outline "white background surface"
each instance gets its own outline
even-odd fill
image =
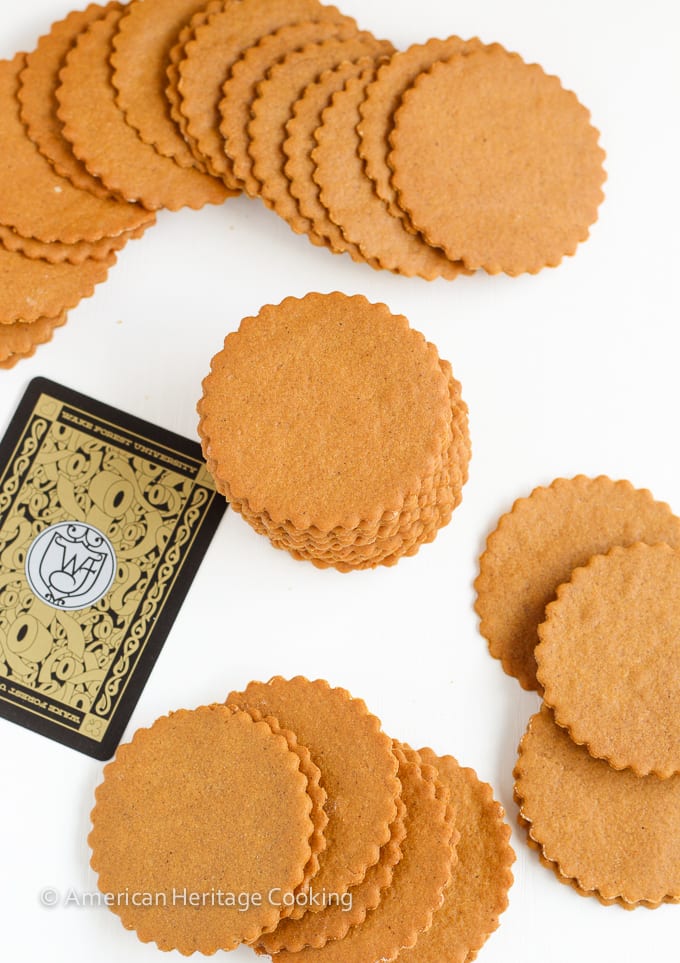
[[[539,700],[503,674],[477,630],[472,585],[485,537],[514,499],[560,475],[605,473],[649,489],[680,512],[678,287],[680,191],[677,173],[680,18],[672,0],[569,0],[486,0],[457,4],[436,0],[341,0],[342,10],[399,47],[453,33],[501,42],[560,76],[591,110],[608,156],[607,198],[591,239],[564,265],[531,278],[479,277],[431,283],[379,273],[311,246],[257,202],[242,198],[196,213],[162,214],[155,228],[123,252],[107,283],[70,315],[69,323],[34,358],[0,374],[0,430],[4,427],[31,377],[42,374],[193,438],[201,381],[225,334],[262,305],[311,290],[361,293],[405,315],[450,359],[469,405],[474,454],[463,503],[436,542],[392,569],[344,575],[292,561],[228,511],[131,720],[127,735],[169,710],[222,700],[231,688],[278,673],[324,677],[364,698],[392,736],[454,754],[490,782],[508,812],[518,857],[509,910],[480,956],[487,963],[677,961],[680,906],[628,913],[576,895],[539,865],[516,828],[511,776],[517,743]],[[154,960],[157,948],[141,945],[106,909],[40,908],[41,887],[94,889],[86,842],[88,816],[102,764],[0,719],[2,857],[0,864],[1,957],[14,961]],[[69,11],[67,0],[30,0],[0,4],[0,57],[33,47],[38,36]],[[253,958],[246,948],[233,954],[234,961]]]

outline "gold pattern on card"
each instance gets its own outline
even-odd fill
[[[100,743],[164,607],[215,495],[213,483],[200,461],[119,427],[43,393],[38,399],[0,477],[0,699],[38,715]],[[108,585],[102,574],[106,542],[114,552]],[[104,585],[105,593],[90,605],[86,600],[96,597],[95,578]],[[32,578],[26,559],[35,545]]]

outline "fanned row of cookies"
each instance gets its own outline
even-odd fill
[[[22,120],[19,93],[22,73],[27,69],[27,57],[21,53],[10,62],[0,61],[0,101],[2,117],[0,132],[3,160],[0,182],[0,366],[11,367],[19,358],[31,355],[38,344],[49,340],[54,329],[65,322],[67,311],[93,292],[95,285],[104,281],[118,251],[131,238],[140,236],[154,220],[154,215],[140,205],[127,203],[79,189],[57,173],[29,138]],[[37,110],[42,116],[46,108],[42,89],[36,99]],[[50,86],[46,100],[53,94]]]
[[[0,63],[1,142],[4,160],[0,181],[0,365],[7,368],[48,339],[69,310],[104,280],[118,250],[154,223],[154,211],[219,203],[242,191],[259,198],[315,243],[400,274],[450,278],[479,269],[516,274],[556,264],[586,237],[601,198],[603,154],[587,111],[557,80],[500,47],[452,37],[396,52],[390,41],[378,40],[335,7],[305,0],[134,0],[127,5],[114,1],[69,14],[40,39],[34,51]]]
[[[109,906],[143,942],[155,942],[161,949],[210,954],[245,944],[284,963],[367,963],[432,959],[456,963],[473,960],[506,909],[514,859],[503,811],[487,785],[449,756],[437,756],[430,748],[416,751],[387,737],[361,700],[324,682],[275,677],[268,683],[253,682],[242,692],[232,692],[224,704],[176,712],[137,732],[105,768],[92,814],[91,861]]]
[[[333,250],[401,274],[449,278],[481,268],[491,273],[517,274],[555,265],[587,236],[602,197],[604,155],[586,109],[553,77],[499,46],[452,37],[396,52],[389,42],[377,40],[336,9],[305,0],[264,5],[261,0],[225,0],[198,11],[182,32],[171,53],[168,94],[174,117],[197,161],[232,187],[260,197],[296,231]],[[121,36],[113,60],[125,63],[126,37]]]
[[[199,404],[199,429],[205,460],[219,490],[254,529],[268,537],[274,545],[321,568],[333,567],[343,572],[394,564],[434,539],[461,500],[471,452],[466,405],[449,363],[440,359],[436,349],[401,316],[392,315],[385,305],[337,293],[325,295],[314,293],[263,307],[257,316],[244,319],[212,361]]]
[[[232,194],[220,180],[181,168],[140,140],[117,103],[109,58],[111,37],[129,8],[114,1],[105,6],[94,4],[55,23],[30,54],[19,53],[12,61],[0,61],[1,141],[4,159],[0,181],[0,366],[8,368],[50,339],[54,329],[65,322],[68,311],[93,293],[95,285],[104,281],[119,252],[129,240],[140,237],[154,222],[156,209],[219,203]]]
[[[480,563],[476,608],[491,652],[526,689],[538,689],[545,701],[540,713],[532,718],[520,746],[514,791],[531,845],[538,849],[543,862],[581,893],[629,908],[680,901],[680,862],[676,847],[666,845],[680,825],[680,558],[680,521],[667,505],[625,481],[579,476],[557,480],[516,503],[490,536]]]

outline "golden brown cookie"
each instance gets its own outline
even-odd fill
[[[19,321],[8,324],[0,324],[0,363],[7,366],[16,363],[19,359],[31,356],[39,345],[46,343],[51,340],[54,330],[65,323],[67,318],[66,312],[63,312],[55,318],[40,318],[30,323]]]
[[[244,709],[256,709],[265,716],[274,716],[282,726],[294,732],[300,744],[308,748],[313,762],[319,767],[323,786],[327,794],[326,849],[319,855],[319,871],[313,881],[314,890],[342,895],[365,878],[368,869],[379,861],[381,849],[391,837],[390,826],[397,814],[396,799],[401,788],[397,775],[397,761],[392,751],[391,740],[381,731],[379,719],[369,713],[363,701],[352,698],[345,689],[335,688],[320,680],[311,682],[301,677],[288,680],[276,676],[269,683],[251,682],[242,693],[231,692],[226,703]],[[308,910],[313,912],[323,907],[309,905]]]
[[[640,906],[645,906],[650,909],[659,904],[651,904],[645,901],[640,901],[636,903],[629,903],[621,898],[611,899],[606,899],[596,890],[585,891],[576,881],[565,876],[561,873],[558,864],[545,858],[541,848],[528,834],[531,824],[518,813],[517,821],[519,826],[527,832],[526,838],[528,847],[536,852],[540,863],[547,869],[551,870],[558,882],[568,886],[579,895],[585,897],[594,897],[604,906],[616,905],[628,911],[632,910]],[[515,802],[521,807],[521,801],[515,795]],[[662,902],[677,902],[667,899]]]
[[[309,84],[300,97],[291,107],[291,116],[286,125],[286,137],[281,146],[287,159],[284,168],[288,189],[296,204],[289,209],[279,205],[278,211],[296,233],[306,233],[314,244],[327,246],[337,252],[348,250],[354,260],[364,260],[355,245],[349,245],[341,231],[330,219],[326,209],[319,200],[319,189],[313,178],[315,166],[311,155],[316,144],[314,134],[321,122],[322,112],[329,104],[334,93],[343,89],[347,81],[375,63],[374,57],[364,57],[353,61],[345,61],[330,69],[324,71],[316,82]]]
[[[67,53],[79,34],[91,23],[100,18],[110,9],[121,9],[121,4],[114,0],[105,6],[92,3],[83,11],[73,11],[64,19],[53,24],[48,34],[41,37],[35,50],[27,55],[26,64],[20,75],[20,86],[18,90],[21,118],[29,137],[51,164],[59,175],[66,178],[78,189],[88,191],[97,197],[111,198],[112,194],[98,179],[93,177],[73,153],[71,146],[62,136],[62,125],[57,116],[58,103],[55,94],[59,81],[58,76]]]
[[[104,238],[95,242],[77,242],[73,244],[63,244],[59,242],[46,243],[30,238],[25,238],[9,228],[0,225],[0,245],[8,251],[20,252],[30,258],[42,259],[52,264],[67,262],[76,265],[82,264],[89,259],[100,260],[107,260],[111,254],[120,250],[131,240],[139,238],[146,232],[147,224],[133,231],[123,233],[114,238]]]
[[[104,260],[88,259],[78,266],[65,262],[53,264],[37,259],[29,258],[20,252],[8,251],[0,246],[0,327],[17,322],[35,322],[42,318],[55,318],[74,307],[83,299],[92,295],[96,284],[103,282],[116,259],[113,253]]]
[[[320,536],[302,535],[285,526],[274,527],[269,520],[262,526],[262,517],[248,515],[242,504],[237,508],[257,530],[268,536],[276,547],[285,548],[296,558],[310,560],[318,568],[333,567],[342,572],[373,568],[379,565],[391,566],[404,557],[415,555],[421,546],[434,539],[439,529],[449,523],[453,511],[461,501],[463,485],[467,479],[467,467],[470,455],[469,439],[467,433],[467,409],[460,396],[460,385],[451,377],[449,364],[442,361],[442,368],[448,372],[453,415],[451,444],[439,470],[428,483],[424,483],[417,498],[409,498],[409,508],[382,519],[376,531],[365,530],[361,527],[354,531],[336,530],[326,535],[325,540]]]
[[[267,78],[257,86],[258,95],[252,105],[252,119],[248,127],[249,140],[248,149],[253,162],[252,173],[260,184],[260,195],[268,206],[287,220],[296,205],[290,193],[285,171],[286,157],[283,151],[283,144],[287,136],[286,125],[292,116],[292,106],[310,84],[317,81],[323,71],[346,60],[354,60],[366,55],[376,58],[393,51],[390,42],[376,40],[369,32],[362,32],[347,40],[330,40],[317,44],[311,44],[289,55],[271,69]]]
[[[565,730],[555,724],[549,709],[545,706],[531,720],[519,748],[519,756],[515,770],[515,792],[521,804],[521,816],[528,826],[531,839],[540,846],[543,856],[557,866],[561,874],[575,882],[584,895],[600,895],[606,900],[624,900],[629,904],[654,906],[680,897],[680,776],[659,780],[656,776],[638,777],[630,771],[616,771],[603,760],[593,758],[584,747],[575,745]]]
[[[557,77],[547,76],[537,64],[526,65],[519,56],[497,47],[456,54],[420,75],[401,100],[390,136],[392,147],[388,162],[393,171],[392,184],[412,223],[433,245],[441,247],[452,261],[463,260],[468,268],[515,275],[559,264],[564,256],[574,254],[578,243],[586,239],[603,197],[604,157],[588,113],[573,93],[564,90]]]
[[[128,124],[136,131],[143,142],[154,147],[159,154],[170,157],[182,168],[197,167],[195,158],[172,120],[165,93],[170,51],[174,44],[178,33],[205,4],[204,0],[134,0],[127,7],[113,39],[111,61],[113,71],[111,79],[116,91],[116,101]]]
[[[480,573],[475,583],[477,594],[475,608],[481,620],[480,631],[487,640],[491,654],[501,660],[505,671],[519,680],[525,689],[537,689],[534,649],[538,643],[537,628],[544,619],[546,605],[554,599],[557,587],[568,580],[574,568],[585,565],[591,556],[604,553],[616,545],[630,545],[639,541],[653,544],[662,541],[680,549],[680,522],[665,503],[655,502],[648,490],[637,490],[627,481],[614,481],[604,476],[589,478],[581,475],[571,479],[557,479],[548,487],[537,487],[529,497],[517,500],[510,511],[501,518],[495,531],[490,535],[480,562]]]
[[[361,924],[352,928],[343,939],[328,942],[320,949],[306,948],[295,954],[284,952],[278,955],[279,963],[374,963],[379,960],[388,963],[400,956],[400,951],[415,944],[419,934],[428,929],[434,914],[441,904],[442,896],[456,862],[456,845],[460,835],[454,827],[455,799],[449,804],[449,792],[438,779],[435,768],[423,763],[417,753],[408,748],[395,746],[395,753],[399,761],[399,775],[402,785],[402,799],[406,808],[406,835],[402,844],[402,857],[395,868],[391,883],[383,892],[380,902]]]
[[[314,877],[319,870],[319,855],[326,848],[325,829],[329,820],[324,808],[327,798],[325,790],[320,783],[322,773],[312,760],[308,749],[298,743],[296,735],[289,730],[283,729],[275,717],[267,716],[264,720],[276,735],[282,735],[286,740],[290,750],[296,754],[300,761],[300,770],[308,780],[307,791],[312,803],[310,814],[313,830],[309,839],[310,849],[310,856],[305,868],[303,880],[294,891],[292,895],[296,898],[307,893]],[[289,904],[282,907],[281,914],[281,921],[288,918],[299,918],[305,911],[298,902],[291,900]],[[259,721],[264,717],[257,709],[245,709],[255,721]]]
[[[33,345],[30,349],[23,353],[14,353],[8,356],[4,361],[0,361],[0,370],[9,370],[15,366],[19,361],[27,359],[33,356],[35,353],[37,346]]]
[[[0,178],[0,223],[26,238],[33,238],[45,243],[58,241],[65,244],[100,241],[104,237],[116,237],[127,231],[133,231],[152,222],[154,216],[140,206],[96,197],[87,191],[78,189],[66,179],[59,176],[27,135],[20,118],[18,101],[19,75],[26,63],[25,54],[17,54],[12,61],[0,61],[0,140],[3,162]],[[61,306],[56,312],[40,312],[52,317],[59,313]]]
[[[208,171],[207,165],[199,150],[196,142],[190,135],[187,129],[187,120],[181,111],[181,97],[178,86],[180,81],[179,64],[186,56],[185,48],[187,43],[194,38],[196,27],[206,23],[210,15],[222,9],[224,0],[211,0],[195,13],[188,23],[179,32],[169,54],[169,61],[166,72],[167,78],[167,85],[165,89],[165,94],[169,104],[171,118],[181,133],[194,158],[197,167],[201,170]]]
[[[419,491],[422,481],[431,475],[448,439],[452,416],[448,384],[435,348],[409,327],[406,318],[391,315],[384,305],[371,305],[363,296],[309,294],[303,299],[288,298],[278,306],[265,306],[257,317],[243,320],[238,332],[228,336],[223,349],[214,359],[199,407],[204,448],[213,473],[230,499],[246,500],[251,511],[266,511],[275,524],[287,521],[300,530],[314,526],[325,533],[337,527],[355,528],[362,522],[377,524],[385,512],[401,510],[408,494]]]
[[[351,897],[351,911],[340,903],[331,904],[316,912],[308,912],[294,922],[282,920],[274,931],[261,937],[256,946],[256,951],[269,953],[274,957],[283,947],[292,952],[305,947],[321,948],[331,939],[342,939],[351,926],[361,924],[369,912],[378,906],[382,893],[391,882],[395,868],[402,855],[401,845],[405,837],[406,808],[400,797],[396,797],[397,815],[390,825],[391,839],[381,848],[379,862],[368,869],[362,882],[350,888],[346,896]]]
[[[251,197],[259,193],[259,182],[252,176],[252,161],[248,152],[248,125],[250,121],[252,104],[257,95],[256,85],[264,79],[270,68],[289,53],[313,42],[318,42],[335,37],[347,38],[357,33],[356,22],[350,18],[339,19],[338,22],[313,20],[285,26],[271,34],[266,35],[244,52],[240,59],[235,62],[223,87],[223,96],[218,108],[221,118],[220,131],[224,140],[224,149],[231,161],[234,175]]]
[[[196,209],[207,203],[221,203],[230,193],[220,181],[193,168],[183,168],[142,141],[135,130],[129,126],[115,100],[115,90],[111,82],[111,69],[108,59],[112,40],[122,15],[121,11],[114,10],[83,32],[67,57],[65,66],[60,73],[61,85],[56,92],[59,105],[58,115],[64,124],[63,133],[90,172],[101,179],[106,186],[128,198],[138,201],[151,210],[166,208],[176,210],[186,206]]]
[[[330,561],[351,561],[358,549],[357,562],[374,556],[370,553],[382,551],[376,542],[394,538],[405,539],[410,537],[415,526],[426,524],[441,527],[443,515],[448,517],[461,500],[462,488],[466,481],[470,450],[467,420],[467,407],[461,397],[461,386],[452,375],[449,362],[440,361],[440,367],[447,378],[452,415],[449,447],[437,461],[432,477],[423,480],[418,494],[410,494],[400,512],[386,512],[376,526],[361,524],[354,529],[336,528],[329,532],[322,532],[314,527],[301,531],[286,522],[275,525],[265,512],[257,515],[241,502],[232,502],[232,507],[244,515],[257,530],[288,542],[288,549],[297,548],[314,552],[313,559],[326,558]]]
[[[532,839],[529,833],[531,825],[522,815],[520,810],[517,815],[517,823],[527,833],[526,840],[528,847],[537,853],[540,863],[546,868],[551,870],[559,882],[568,886],[579,895],[585,897],[589,896],[594,897],[604,906],[616,905],[629,911],[641,906],[652,909],[659,905],[642,900],[632,904],[621,897],[606,899],[596,890],[585,890],[578,885],[577,881],[562,874],[557,864],[544,856],[541,846]],[[523,802],[514,789],[513,796],[516,805],[521,808]],[[667,897],[661,902],[668,903],[678,903],[677,899]]]
[[[221,8],[209,16],[207,22],[194,27],[194,36],[185,45],[185,59],[178,64],[179,73],[178,90],[181,97],[180,110],[186,118],[189,137],[196,145],[212,173],[224,177],[230,186],[238,186],[231,174],[231,166],[223,148],[223,142],[219,129],[220,120],[219,105],[223,95],[222,89],[232,67],[245,49],[258,42],[261,37],[286,25],[314,19],[336,22],[344,18],[335,7],[322,5],[315,0],[230,0],[225,0]]]
[[[275,522],[266,510],[254,511],[245,500],[229,494],[227,485],[220,481],[217,465],[210,454],[210,442],[205,430],[205,418],[201,418],[198,431],[203,440],[209,470],[214,474],[218,490],[229,497],[232,509],[242,515],[256,531],[267,536],[275,547],[287,550],[295,559],[312,561],[319,568],[333,567],[342,572],[395,564],[400,558],[416,554],[420,546],[434,539],[438,530],[449,522],[453,511],[461,501],[470,455],[470,446],[467,425],[467,407],[462,400],[460,385],[452,376],[450,364],[440,360],[440,369],[447,379],[451,419],[441,440],[442,448],[434,460],[431,474],[422,478],[418,490],[407,494],[400,510],[387,510],[378,518],[371,521],[361,521],[353,528],[337,526],[325,532],[314,525],[301,529],[286,520]]]
[[[651,546],[640,543],[631,546],[613,548],[605,555],[593,556],[585,567],[575,569],[569,581],[558,587],[556,600],[547,606],[544,622],[538,628],[540,643],[536,648],[537,678],[543,687],[545,703],[553,708],[556,722],[567,729],[575,742],[586,747],[594,757],[606,759],[616,770],[630,768],[637,776],[655,775],[663,779],[680,772],[680,553],[663,544]]]
[[[277,924],[280,910],[268,896],[274,890],[291,893],[301,881],[310,852],[308,840],[312,830],[307,782],[299,767],[299,759],[281,735],[275,735],[264,721],[255,722],[248,713],[220,705],[176,712],[157,720],[151,728],[138,730],[130,743],[120,747],[113,762],[106,766],[92,815],[91,860],[102,892],[124,895],[128,892],[166,894],[165,904],[135,906],[122,899],[111,906],[128,929],[134,929],[142,942],[154,942],[162,949],[209,954],[254,940]],[[250,904],[246,911],[215,896],[216,892],[250,895]],[[197,894],[199,905],[174,900],[173,893]]]
[[[474,770],[460,767],[452,756],[437,756],[430,748],[417,750],[423,762],[435,768],[439,779],[448,789],[456,810],[456,827],[460,835],[456,851],[457,861],[453,868],[452,877],[444,892],[444,901],[434,915],[431,926],[418,939],[414,947],[400,952],[397,959],[402,963],[463,963],[479,950],[499,924],[499,917],[508,906],[507,893],[514,880],[510,867],[516,858],[510,844],[510,831],[502,806],[494,800],[491,786],[479,780]]]
[[[334,94],[330,105],[323,111],[321,122],[315,133],[316,146],[312,153],[315,181],[319,188],[319,200],[328,213],[330,220],[340,228],[346,240],[356,245],[367,260],[375,260],[381,268],[408,276],[417,275],[430,281],[437,277],[453,279],[462,271],[462,264],[450,262],[441,250],[430,247],[421,236],[406,231],[402,218],[393,216],[384,201],[376,194],[359,155],[359,138],[357,127],[361,120],[359,109],[369,85],[375,77],[375,66],[366,69],[358,76],[348,80],[343,90]]]
[[[359,141],[359,153],[365,164],[366,173],[373,183],[378,197],[385,201],[391,214],[396,217],[405,218],[405,213],[398,203],[391,181],[392,172],[386,160],[390,151],[389,136],[392,128],[394,115],[401,102],[404,92],[411,86],[418,75],[432,67],[437,61],[446,59],[454,54],[467,52],[480,46],[480,40],[463,41],[459,37],[453,36],[446,39],[431,39],[424,44],[411,45],[407,50],[394,53],[388,62],[380,66],[376,77],[366,90],[366,96],[360,107],[361,118],[358,125]]]

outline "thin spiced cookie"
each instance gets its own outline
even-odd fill
[[[51,264],[60,264],[66,262],[73,265],[80,265],[91,259],[99,261],[108,260],[113,253],[122,249],[130,240],[139,238],[146,232],[146,224],[133,231],[125,232],[113,238],[103,238],[99,241],[91,242],[84,241],[67,244],[56,241],[48,243],[24,237],[9,228],[0,225],[0,246],[7,251],[23,253],[27,258],[43,260]]]
[[[65,324],[67,318],[66,311],[54,318],[40,318],[30,323],[19,321],[7,324],[0,324],[0,363],[8,367],[21,358],[31,356],[39,345],[47,342],[51,339],[55,329]]]
[[[640,543],[624,548],[613,548],[608,554],[594,556],[585,567],[574,570],[569,581],[558,588],[556,600],[547,606],[545,620],[538,628],[540,643],[536,650],[538,680],[543,687],[545,703],[554,709],[556,722],[567,729],[576,743],[585,745],[593,756],[606,759],[615,769],[631,768],[637,776],[655,775],[664,779],[680,772],[680,552],[662,544],[651,547]]]
[[[391,883],[383,892],[380,902],[361,924],[352,928],[342,940],[333,940],[318,949],[308,947],[294,954],[283,952],[278,957],[280,963],[374,963],[379,960],[387,963],[401,956],[401,951],[414,946],[420,934],[427,931],[442,901],[442,897],[457,861],[456,848],[460,835],[454,823],[457,812],[455,799],[449,800],[449,790],[437,777],[437,770],[423,762],[417,753],[408,747],[395,745],[394,753],[399,761],[399,775],[406,812],[405,819],[406,834],[402,846],[402,857],[395,867]]]
[[[359,138],[359,154],[365,165],[366,173],[373,183],[377,195],[386,203],[391,214],[402,219],[406,217],[405,212],[399,205],[391,181],[392,172],[387,161],[390,150],[389,136],[394,122],[394,115],[401,103],[402,96],[420,74],[432,67],[434,63],[458,53],[466,53],[481,46],[480,40],[463,41],[459,37],[453,36],[446,39],[431,39],[424,44],[416,44],[403,51],[395,52],[388,62],[380,66],[375,78],[366,89],[366,95],[359,108],[361,117],[357,127]]]
[[[171,158],[161,155],[150,145],[141,140],[137,133],[127,122],[115,99],[115,89],[112,84],[109,57],[112,42],[123,14],[121,10],[112,10],[104,18],[93,23],[82,33],[66,58],[66,64],[60,74],[61,85],[56,92],[59,105],[58,115],[64,125],[63,133],[89,171],[96,176],[112,191],[138,201],[151,210],[166,208],[175,211],[185,206],[197,209],[208,203],[221,203],[231,194],[222,182],[194,168],[183,168]]]
[[[20,85],[19,76],[26,65],[26,54],[17,54],[12,61],[0,61],[0,143],[2,147],[3,163],[0,175],[0,223],[23,237],[49,243],[57,241],[64,244],[97,242],[108,237],[114,237],[152,223],[155,216],[141,206],[95,196],[86,190],[81,190],[59,175],[27,135],[21,120],[17,95]]]
[[[248,127],[248,150],[253,162],[252,172],[259,185],[259,193],[266,205],[287,220],[296,206],[289,190],[288,180],[285,172],[286,156],[283,150],[283,144],[287,137],[286,125],[292,116],[292,106],[302,95],[309,84],[318,80],[322,72],[347,60],[354,60],[367,55],[377,59],[390,53],[393,48],[389,42],[376,40],[369,32],[360,32],[348,39],[333,39],[309,45],[292,53],[272,67],[268,75],[257,87],[257,96],[252,105],[252,118]]]
[[[180,98],[179,108],[186,120],[186,133],[213,173],[224,178],[229,186],[238,186],[238,181],[234,178],[230,161],[225,152],[219,128],[220,122],[219,104],[223,96],[223,87],[235,62],[240,58],[244,50],[258,42],[260,38],[286,25],[312,20],[347,23],[347,19],[335,7],[323,5],[316,0],[246,0],[225,0],[203,23],[199,12],[192,36],[184,46],[184,59],[179,62],[177,88]]]
[[[91,860],[102,892],[121,895],[111,906],[128,929],[134,929],[142,942],[155,942],[161,949],[212,954],[218,949],[231,950],[242,942],[253,942],[279,922],[280,908],[270,896],[271,892],[290,893],[301,883],[310,853],[309,838],[313,829],[309,814],[312,806],[298,755],[264,721],[255,721],[248,713],[218,704],[191,711],[179,711],[157,720],[151,728],[138,730],[130,743],[120,747],[113,762],[106,766],[92,815]],[[138,905],[121,897],[130,892],[156,894],[151,905]],[[228,894],[251,896],[247,908],[225,902]],[[173,898],[178,891],[198,895],[199,905]]]
[[[176,36],[174,44],[170,49],[166,74],[167,79],[165,90],[165,95],[168,102],[171,117],[193,155],[196,167],[207,172],[208,168],[198,149],[195,141],[189,134],[187,127],[187,120],[181,111],[181,97],[178,86],[180,81],[179,66],[180,62],[186,58],[185,48],[188,42],[194,39],[196,28],[207,22],[209,16],[222,8],[222,0],[211,0],[196,12]]]
[[[259,193],[259,182],[252,176],[252,160],[248,151],[248,127],[251,117],[252,105],[257,96],[257,85],[274,65],[292,51],[299,49],[307,44],[333,38],[346,39],[357,33],[356,23],[348,17],[346,23],[312,20],[286,26],[261,38],[259,42],[248,48],[233,66],[229,77],[223,86],[223,97],[219,106],[221,118],[220,131],[224,139],[224,149],[232,163],[234,175],[244,186],[248,195],[255,196]]]
[[[550,870],[558,881],[564,885],[568,886],[580,896],[590,896],[595,898],[604,906],[618,905],[622,908],[630,911],[640,906],[644,906],[651,909],[658,905],[642,900],[636,903],[630,903],[620,897],[606,900],[598,891],[588,891],[579,886],[576,880],[565,876],[561,873],[558,865],[544,856],[541,847],[531,837],[528,833],[531,825],[519,812],[517,818],[518,825],[527,832],[526,840],[528,847],[537,853],[541,865]],[[522,806],[522,802],[514,791],[514,799],[518,807]],[[678,902],[675,900],[666,898],[662,902]]]
[[[538,641],[537,628],[544,619],[546,606],[553,600],[558,586],[569,579],[573,570],[586,564],[593,555],[606,553],[613,546],[665,542],[680,550],[680,520],[674,516],[667,504],[655,501],[649,491],[636,489],[627,481],[614,481],[604,476],[589,478],[581,475],[571,479],[557,479],[548,487],[537,487],[528,498],[517,499],[510,512],[502,516],[495,531],[488,538],[486,548],[480,560],[480,572],[475,583],[477,594],[475,608],[481,620],[480,631],[487,640],[491,654],[501,660],[505,671],[519,680],[525,689],[538,689],[534,651]]]
[[[538,64],[527,65],[519,56],[496,47],[456,54],[420,75],[404,96],[394,118],[388,162],[393,172],[392,184],[414,227],[433,245],[441,247],[452,261],[463,260],[468,269],[515,275],[559,264],[564,256],[574,254],[578,243],[586,239],[603,197],[604,153],[598,144],[598,132],[591,126],[589,114],[572,93],[563,89],[558,78],[546,75]]]
[[[451,418],[448,384],[435,349],[400,316],[391,315],[384,305],[373,305],[361,296],[309,294],[303,299],[287,298],[281,305],[264,307],[256,318],[243,319],[238,332],[229,335],[206,380],[201,404],[202,430],[208,441],[207,455],[232,500],[246,499],[253,512],[265,511],[276,525],[288,521],[300,529],[316,528],[325,533],[339,526],[355,529],[362,521],[377,523],[387,510],[401,511],[406,494],[419,491],[423,479],[431,475]],[[323,470],[310,472],[310,465],[321,466]],[[260,388],[253,393],[254,378]],[[240,445],[238,435],[249,443]]]
[[[325,829],[329,820],[325,810],[327,795],[321,783],[321,772],[312,760],[308,749],[299,743],[295,734],[289,730],[283,729],[276,718],[272,716],[264,717],[257,709],[247,709],[248,714],[256,721],[263,719],[276,735],[283,735],[291,751],[297,755],[300,761],[300,770],[308,780],[307,791],[312,803],[310,816],[313,826],[313,830],[309,840],[311,852],[302,881],[294,891],[290,902],[285,905],[281,912],[281,926],[284,919],[301,917],[305,911],[301,903],[319,869],[319,856],[326,846]]]
[[[116,259],[114,253],[101,260],[88,259],[76,265],[64,261],[54,264],[28,257],[19,251],[10,251],[0,246],[0,327],[17,322],[35,322],[43,318],[55,318],[93,294],[95,285],[104,281]]]
[[[302,94],[291,107],[291,116],[285,125],[286,137],[281,146],[286,158],[284,169],[289,193],[295,202],[287,210],[280,204],[277,211],[283,216],[294,231],[307,234],[312,243],[328,246],[337,253],[347,249],[355,260],[364,260],[356,246],[350,246],[339,227],[331,221],[319,198],[319,189],[313,178],[315,167],[311,154],[316,145],[315,133],[320,124],[323,110],[330,104],[333,94],[343,89],[347,81],[360,75],[364,69],[371,67],[375,62],[374,57],[364,57],[357,60],[347,60],[323,72],[317,81],[309,84]]]
[[[444,901],[434,915],[431,926],[418,939],[414,947],[399,953],[399,963],[464,963],[473,958],[499,924],[499,917],[508,906],[508,891],[514,881],[510,867],[516,858],[510,844],[510,831],[502,806],[494,800],[491,786],[479,780],[474,770],[460,767],[452,756],[436,756],[430,748],[417,750],[423,762],[434,767],[440,780],[448,789],[456,810],[456,826],[460,834],[456,851],[458,859],[453,868],[451,880],[444,892]]]
[[[284,949],[294,952],[309,947],[319,949],[331,940],[341,940],[351,928],[364,922],[368,913],[378,906],[383,892],[391,883],[395,868],[402,856],[402,844],[406,834],[406,808],[400,796],[396,798],[397,814],[390,826],[390,840],[381,847],[379,861],[368,869],[362,882],[351,887],[345,895],[351,899],[351,909],[340,902],[331,903],[318,911],[305,913],[294,921],[282,920],[272,934],[266,934],[257,942],[257,950],[275,955]]]
[[[638,777],[630,771],[616,771],[603,760],[593,758],[584,747],[576,745],[565,730],[556,725],[549,709],[545,706],[530,721],[519,747],[519,756],[515,770],[515,790],[523,823],[545,859],[554,864],[562,876],[575,883],[580,895],[594,895],[608,901],[625,901],[631,909],[640,904],[651,908],[680,897],[680,775],[662,781],[655,776]]]
[[[397,760],[392,751],[391,740],[381,731],[379,719],[369,713],[363,701],[352,698],[345,689],[335,688],[320,680],[312,682],[301,677],[288,680],[276,676],[269,683],[251,682],[242,693],[231,692],[227,700],[228,705],[248,710],[255,709],[265,717],[272,716],[285,728],[295,733],[299,743],[308,749],[312,760],[321,769],[321,780],[327,795],[326,809],[328,821],[325,831],[326,847],[319,855],[319,870],[313,881],[314,889],[341,895],[364,880],[367,871],[379,861],[382,848],[391,838],[391,826],[397,815],[396,799],[400,791],[400,783],[397,777]],[[267,950],[273,953],[275,945],[283,949],[282,938],[299,947],[300,941],[291,922],[284,933],[273,934]],[[323,907],[310,904],[308,910],[313,913]]]
[[[66,178],[79,190],[86,190],[98,197],[111,198],[111,193],[98,179],[93,177],[73,153],[71,146],[62,135],[62,125],[57,115],[58,103],[55,95],[59,82],[59,72],[69,50],[81,32],[91,23],[99,19],[111,9],[121,9],[121,4],[114,0],[105,6],[92,3],[83,11],[73,11],[64,19],[53,24],[49,32],[39,39],[36,49],[27,55],[26,64],[20,75],[20,86],[18,90],[21,118],[29,137],[51,164],[59,175]]]
[[[200,167],[172,119],[165,93],[169,55],[178,33],[205,4],[205,0],[133,0],[126,8],[112,42],[111,63],[113,70],[111,79],[116,91],[116,100],[128,123],[145,143],[153,146],[159,154],[170,157],[183,168]]]
[[[430,247],[421,236],[407,231],[401,218],[393,216],[384,201],[375,193],[373,184],[366,174],[359,152],[359,136],[356,129],[360,121],[359,109],[369,85],[375,77],[376,65],[368,67],[358,76],[348,80],[343,90],[336,92],[321,116],[321,122],[315,133],[316,146],[312,152],[314,179],[319,188],[319,198],[331,221],[339,227],[347,241],[358,247],[366,261],[376,261],[379,267],[408,276],[416,275],[429,280],[439,277],[454,278],[463,270],[461,263],[453,264],[441,250]]]

